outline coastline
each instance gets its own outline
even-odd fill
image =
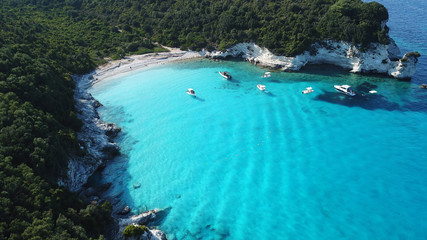
[[[169,62],[186,60],[203,57],[198,53],[190,51],[184,51],[174,48],[166,48],[171,52],[151,53],[140,55],[133,55],[120,60],[111,61],[98,67],[96,70],[88,74],[80,76],[72,76],[76,84],[74,97],[76,101],[76,107],[78,111],[78,117],[82,120],[83,124],[81,131],[77,133],[77,138],[81,149],[86,151],[86,155],[80,156],[76,155],[70,156],[68,167],[68,179],[59,179],[59,184],[68,187],[71,191],[78,192],[80,197],[88,203],[99,204],[106,200],[112,200],[103,198],[103,193],[109,189],[112,183],[107,183],[97,187],[85,186],[89,177],[95,172],[104,168],[106,163],[120,153],[120,148],[114,141],[114,139],[122,129],[113,123],[108,123],[101,120],[97,109],[103,105],[89,93],[88,89],[98,82],[127,74],[142,69],[160,64],[164,64]],[[116,202],[112,215],[115,223],[111,227],[107,233],[111,239],[125,239],[122,233],[126,226],[131,224],[144,225],[155,219],[156,213],[163,210],[154,209],[138,215],[129,215],[130,210],[124,214],[120,213],[121,202]],[[150,229],[146,234],[142,235],[143,239],[166,239],[166,236],[160,229]]]
[[[133,55],[120,60],[111,61],[98,67],[96,70],[88,74],[80,76],[73,76],[76,86],[74,97],[76,101],[77,115],[83,122],[83,127],[77,135],[81,150],[87,150],[87,154],[83,156],[71,156],[69,162],[68,179],[61,179],[58,184],[67,186],[72,191],[80,191],[87,180],[98,168],[102,168],[105,163],[119,153],[120,148],[113,140],[122,129],[113,123],[108,123],[101,120],[97,110],[102,104],[89,93],[88,89],[98,82],[135,72],[135,71],[160,64],[164,64],[169,62],[193,59],[202,57],[199,53],[191,51],[182,51],[176,48],[166,48],[171,52],[151,53],[140,55]]]
[[[105,80],[121,76],[149,67],[170,62],[194,59],[198,58],[225,59],[230,57],[239,58],[257,65],[284,71],[298,71],[305,66],[309,64],[330,64],[350,70],[353,73],[377,73],[384,74],[399,79],[409,79],[415,74],[416,68],[417,58],[409,54],[402,55],[399,48],[390,37],[390,45],[384,45],[376,43],[371,45],[366,52],[362,52],[358,47],[346,42],[340,41],[320,41],[312,44],[310,51],[306,51],[302,54],[293,57],[279,56],[275,55],[266,48],[253,43],[239,43],[232,46],[224,52],[216,51],[209,52],[204,50],[198,52],[189,50],[185,51],[178,49],[162,46],[170,51],[168,52],[150,53],[139,55],[132,55],[119,60],[110,61],[102,65],[98,66],[94,72],[90,74],[94,79],[92,85]]]
[[[150,53],[139,55],[134,55],[128,56],[122,59],[110,61],[102,65],[98,66],[94,72],[89,74],[94,77],[94,79],[91,84],[93,85],[104,80],[121,76],[143,69],[161,64],[164,64],[170,62],[180,61],[204,57],[199,52],[191,51],[184,51],[177,48],[171,48],[163,46],[165,48],[169,50],[169,52]]]
[[[304,54],[307,59],[301,60],[301,56],[291,57],[276,56],[267,50],[252,43],[242,43],[232,47],[225,52],[205,52],[185,51],[175,48],[167,48],[170,52],[150,53],[146,54],[129,56],[119,60],[110,61],[105,64],[101,65],[94,71],[88,74],[81,76],[73,76],[76,83],[75,97],[76,101],[76,107],[79,111],[78,115],[84,124],[82,131],[78,133],[78,139],[81,144],[81,148],[87,150],[88,154],[83,157],[72,156],[70,159],[68,176],[71,179],[63,180],[59,184],[68,186],[70,190],[79,192],[89,201],[97,201],[98,203],[102,201],[102,193],[107,190],[109,186],[102,191],[91,194],[87,194],[89,189],[82,189],[82,187],[93,173],[105,166],[106,162],[119,153],[120,148],[114,141],[114,137],[120,132],[120,128],[112,123],[106,123],[101,120],[97,110],[102,105],[88,93],[88,89],[97,83],[122,76],[143,69],[161,64],[177,61],[187,60],[199,58],[222,59],[229,57],[237,57],[257,65],[273,68],[279,68],[283,71],[289,70],[297,71],[311,61],[312,64],[325,62],[340,66],[329,59],[336,57],[338,61],[348,57],[348,52],[341,49],[343,47],[335,47],[331,52],[331,48],[324,54],[319,54],[318,60],[310,55]],[[119,217],[117,214],[113,214],[116,222],[126,219],[131,219],[136,216]],[[123,226],[122,225],[112,239],[122,239],[123,237],[121,233]],[[351,63],[357,65],[359,70],[362,62],[357,59],[350,59]],[[340,49],[345,55],[337,55],[335,49]],[[377,54],[379,59],[384,57],[384,54]],[[387,47],[383,52],[390,54]],[[318,47],[327,49],[329,46],[322,46]],[[375,68],[375,62],[370,67]],[[330,58],[324,57],[326,53]],[[130,222],[130,224],[138,224],[135,222]],[[307,60],[308,58],[314,58],[312,60]],[[385,65],[381,62],[377,64]]]

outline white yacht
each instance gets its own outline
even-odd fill
[[[267,78],[271,77],[271,72],[265,72],[265,74],[261,77],[263,78]]]
[[[232,77],[229,72],[226,71],[224,72],[219,71],[219,74],[225,78],[227,79],[231,79]]]
[[[196,97],[196,95],[195,91],[191,88],[190,88],[186,91],[187,93],[187,94],[191,95],[195,97]]]
[[[258,84],[257,87],[259,90],[264,91],[266,90],[266,86],[261,84]]]
[[[312,87],[307,87],[306,89],[301,92],[304,94],[308,94],[313,92],[314,90],[313,91]]]
[[[337,91],[350,96],[355,96],[356,94],[351,86],[347,85],[334,85],[334,86]]]

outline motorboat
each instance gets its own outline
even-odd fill
[[[337,91],[350,96],[355,96],[356,94],[351,86],[347,85],[334,85],[334,87]]]
[[[186,91],[187,93],[187,94],[191,95],[195,97],[196,97],[196,95],[195,91],[191,88],[190,88]]]
[[[219,71],[219,74],[223,77],[227,79],[231,79],[232,77],[229,72],[226,71],[224,72]]]
[[[257,87],[259,90],[264,91],[266,90],[266,86],[261,84],[258,84]]]
[[[312,87],[307,87],[306,89],[301,92],[304,94],[308,94],[313,92],[314,90],[313,91]]]
[[[369,93],[374,94],[378,92],[375,90],[370,90]]]
[[[267,78],[271,77],[271,72],[265,72],[265,74],[261,77],[263,78]]]

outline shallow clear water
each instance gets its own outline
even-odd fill
[[[102,174],[102,181],[115,183],[109,194],[117,196],[137,213],[151,208],[165,208],[167,213],[159,224],[170,239],[424,239],[427,235],[427,212],[425,208],[427,201],[427,143],[425,135],[427,131],[427,92],[417,87],[426,74],[425,63],[421,64],[412,82],[404,82],[385,77],[356,75],[328,66],[312,66],[299,73],[287,73],[273,72],[273,77],[267,80],[260,77],[266,70],[244,62],[198,60],[167,64],[96,84],[90,91],[104,106],[99,109],[103,120],[116,123],[124,130],[117,140],[122,148],[123,155],[111,161]],[[335,92],[333,84],[351,84],[359,94],[354,99]],[[234,81],[224,80],[217,72],[225,70],[231,72]],[[268,93],[260,92],[255,86],[260,83],[266,84]],[[190,87],[196,90],[197,98],[191,97],[184,92]],[[305,95],[300,92],[310,85],[315,93]],[[378,90],[378,94],[367,94],[370,89]],[[135,183],[141,183],[141,188],[133,189]]]

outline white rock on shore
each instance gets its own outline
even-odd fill
[[[137,226],[142,225],[146,225],[156,217],[156,213],[157,213],[162,210],[156,209],[155,209],[143,213],[138,215],[131,216],[127,218],[122,218],[118,220],[119,230],[117,234],[114,239],[118,240],[125,239],[123,235],[123,231],[124,231],[126,227],[132,224]],[[157,229],[149,229],[149,233],[145,233],[138,239],[143,240],[147,239],[156,240],[165,240],[166,236],[161,230]]]
[[[320,41],[312,45],[310,51],[306,51],[302,54],[293,57],[277,56],[270,52],[267,48],[261,47],[253,43],[239,43],[230,48],[225,52],[217,51],[209,52],[201,50],[200,55],[211,58],[240,57],[250,62],[255,64],[273,68],[279,68],[283,71],[297,71],[308,64],[332,64],[347,69],[355,73],[383,73],[401,79],[410,78],[415,74],[417,58],[413,57],[409,57],[408,61],[404,62],[399,58],[400,50],[392,39],[390,39],[390,45],[385,45],[377,43],[372,43],[366,51],[362,51],[352,44],[347,42],[330,40]]]

